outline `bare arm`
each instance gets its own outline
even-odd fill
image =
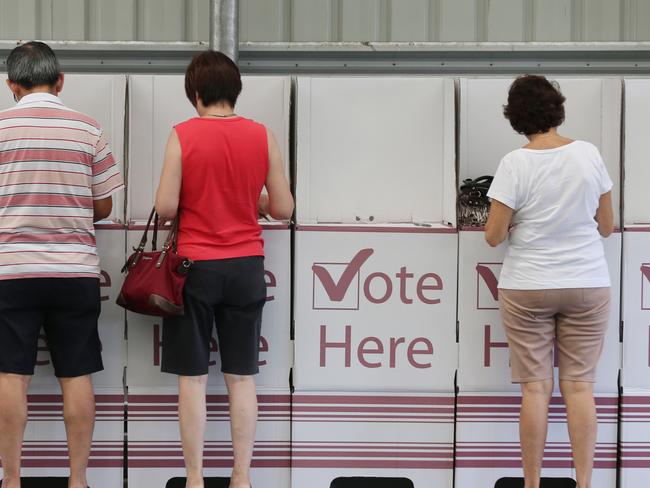
[[[97,200],[93,200],[93,222],[97,222],[102,220],[108,217],[112,210],[112,198],[110,195],[109,197]]]
[[[502,203],[497,200],[492,200],[489,214],[485,229],[485,238],[490,246],[495,247],[502,243],[507,237],[512,217],[513,209]]]
[[[176,216],[178,209],[182,179],[182,155],[180,142],[175,130],[172,130],[167,143],[165,151],[163,167],[157,192],[155,206],[157,212],[162,219],[172,219]]]
[[[269,157],[269,166],[265,185],[268,192],[268,202],[262,197],[260,200],[260,211],[266,212],[275,219],[284,220],[291,218],[294,208],[294,202],[284,170],[282,156],[277,142],[271,131],[267,129],[267,134]]]
[[[595,219],[598,224],[598,231],[602,237],[608,237],[613,232],[614,220],[611,195],[611,191],[601,195],[599,201],[599,206],[595,215]]]

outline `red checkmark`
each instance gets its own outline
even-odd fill
[[[491,269],[489,267],[478,264],[476,267],[476,269],[479,274],[483,279],[491,293],[494,300],[498,300],[498,281]]]
[[[354,277],[359,272],[360,268],[375,251],[372,249],[361,249],[347,265],[343,273],[340,277],[337,284],[335,283],[328,271],[322,266],[315,263],[312,267],[312,271],[320,280],[331,301],[338,302],[342,301]]]

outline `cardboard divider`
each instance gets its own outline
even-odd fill
[[[507,103],[508,89],[514,78],[460,78],[460,125],[459,180],[494,174],[500,161],[507,153],[526,144],[526,139],[514,132],[509,123],[503,116],[503,106]],[[615,225],[620,226],[620,180],[621,171],[620,148],[622,89],[622,80],[616,77],[598,78],[575,78],[555,77],[565,98],[565,122],[557,129],[563,136],[590,142],[599,148],[613,183],[612,198],[615,215]]]
[[[112,152],[122,175],[126,180],[124,160],[125,120],[126,106],[126,75],[80,74],[65,75],[64,87],[59,96],[63,102],[68,108],[79,111],[96,120],[100,125],[109,143]],[[107,220],[124,222],[124,196],[121,192],[113,200],[113,209]],[[4,110],[15,106],[12,93],[4,86],[0,91],[0,110]],[[5,79],[7,74],[0,72],[0,78]]]
[[[635,79],[625,79],[625,135],[624,139],[625,169],[624,191],[625,195],[624,218],[625,224],[650,224],[650,210],[647,200],[648,191],[647,183],[650,179],[650,157],[647,150],[648,116],[650,112],[650,79],[633,78]]]
[[[367,226],[298,226],[295,234],[294,297],[295,351],[294,384],[298,390],[452,392],[457,361],[457,350],[455,335],[457,235],[453,229],[441,230],[406,225],[380,228]]]
[[[635,488],[647,484],[647,474],[650,467],[650,389],[630,388],[624,388],[621,400],[620,475],[620,488]]]
[[[454,403],[454,393],[434,393],[342,392],[295,391],[292,401],[292,487],[329,488],[333,486],[344,486],[343,479],[350,477],[405,478],[417,487],[434,486],[438,488],[451,488],[453,476]],[[375,486],[369,483],[361,486]]]
[[[457,401],[456,430],[455,488],[474,488],[478,486],[493,486],[501,477],[521,477],[522,473],[518,423],[521,398],[520,394],[500,392],[460,392]],[[592,486],[596,488],[611,488],[616,485],[617,463],[618,394],[596,394],[598,429]],[[548,477],[566,477],[575,478],[570,444],[566,426],[566,410],[562,398],[554,394],[549,411],[549,427],[541,475]]]
[[[624,299],[623,310],[623,358],[622,383],[625,388],[650,389],[650,227],[634,226],[626,226],[623,236],[624,255],[623,264],[623,295]]]
[[[455,116],[454,83],[452,79],[425,77],[376,77],[298,77],[296,101],[297,186],[297,220],[299,224],[357,223],[376,224],[414,222],[455,224]]]
[[[130,133],[129,156],[130,165],[129,176],[129,203],[127,212],[129,221],[146,219],[153,204],[163,162],[165,146],[173,126],[197,115],[195,110],[186,97],[184,89],[184,75],[129,75],[129,126]],[[274,133],[286,163],[286,171],[289,176],[289,129],[291,94],[291,78],[286,76],[242,76],[243,88],[235,109],[236,113],[264,124]]]

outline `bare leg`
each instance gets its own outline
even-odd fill
[[[597,422],[596,409],[593,394],[593,384],[588,382],[562,380],[560,385],[567,409],[568,427],[572,448],[577,480],[579,488],[591,488],[591,482],[597,430]]]
[[[224,374],[225,379],[229,394],[231,428],[234,456],[234,466],[230,484],[230,488],[250,488],[250,468],[254,444],[258,409],[255,383],[253,376],[247,376]]]
[[[95,418],[95,399],[90,375],[70,378],[58,378],[62,389],[64,405],[64,417],[70,461],[70,474],[68,488],[84,488],[88,486],[86,474],[92,442]]]
[[[27,422],[27,389],[32,376],[0,373],[0,457],[3,469],[3,488],[20,488],[20,476],[21,454],[24,433]]]
[[[203,452],[207,413],[206,402],[207,375],[199,376],[179,376],[179,422],[187,477],[186,488],[203,488]]]
[[[539,488],[540,484],[541,470],[545,443],[547,434],[548,410],[553,387],[553,379],[524,383],[521,386],[523,396],[520,415],[520,437],[525,484],[524,488]]]

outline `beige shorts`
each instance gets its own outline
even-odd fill
[[[499,289],[499,299],[502,318],[509,345],[512,383],[523,383],[553,378],[553,357],[554,339],[557,339],[557,353],[556,364],[559,368],[559,380],[566,380],[594,382],[596,377],[596,367],[602,351],[605,333],[609,321],[610,311],[610,288],[572,288],[568,289],[522,290]]]

